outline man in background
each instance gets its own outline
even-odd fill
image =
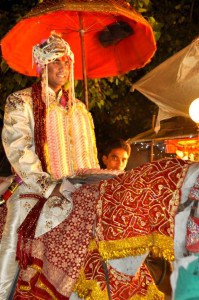
[[[112,141],[106,146],[102,156],[102,161],[105,168],[109,170],[115,170],[124,171],[126,167],[127,163],[131,153],[131,149],[130,144],[122,139],[117,139]]]

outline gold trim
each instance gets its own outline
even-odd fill
[[[99,251],[101,255],[104,260],[111,259],[119,258],[129,256],[134,256],[146,253],[153,245],[153,235],[150,235],[146,236],[142,236],[130,238],[114,241],[100,241],[99,244]]]
[[[145,296],[137,294],[130,298],[129,300],[155,300],[153,299],[157,300],[161,300],[165,299],[165,294],[159,290],[158,289],[156,285],[154,284],[150,284],[147,289],[147,294]]]
[[[52,300],[59,300],[50,289],[51,288],[47,287],[39,278],[38,283],[39,287],[44,290],[50,295]]]
[[[42,268],[35,264],[34,264],[30,266],[32,267],[31,268],[35,269],[38,273],[39,272],[43,269]]]
[[[158,257],[162,257],[169,261],[174,261],[174,242],[172,238],[167,236],[162,235],[158,233],[152,233],[151,235],[143,236],[139,236],[120,240],[112,241],[99,241],[99,251],[101,255],[104,260],[110,259],[114,259],[129,256],[133,256],[140,255],[145,253],[149,250],[153,256]],[[94,243],[93,246],[94,248]]]
[[[97,244],[95,239],[93,239],[89,242],[88,251],[92,251],[98,249]]]
[[[93,1],[95,2],[87,1],[82,2],[80,1],[68,1],[64,3],[61,0],[60,3],[40,3],[27,14],[24,19],[32,17],[38,17],[42,15],[52,13],[60,10],[71,11],[77,11],[81,13],[86,12],[86,13],[107,14],[111,14],[116,16],[121,15],[126,17],[137,22],[139,22],[149,26],[149,24],[145,18],[141,14],[136,11],[134,7],[127,3],[123,1],[116,1],[110,0],[108,1]]]
[[[80,275],[76,284],[75,287],[74,291],[78,293],[78,296],[87,300],[108,300],[107,288],[104,292],[101,290],[96,280],[86,280],[83,269],[82,269],[80,273]],[[160,291],[154,283],[150,283],[147,288],[147,292],[145,296],[137,294],[128,299],[129,300],[155,300],[153,299],[159,300],[163,300],[165,296],[163,292]]]
[[[96,280],[86,280],[85,273],[84,275],[84,270],[82,269],[79,276],[75,286],[74,291],[78,293],[78,296],[87,300],[108,300],[108,295],[106,290],[104,291],[101,290]]]
[[[167,260],[169,261],[173,261],[174,259],[174,242],[172,238],[171,237],[162,235],[158,233],[154,233],[153,235],[154,239],[154,243],[151,249],[151,253],[156,257],[162,257]]]

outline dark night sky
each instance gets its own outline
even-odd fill
[[[0,3],[0,10],[9,11],[10,7],[14,4],[20,3],[20,1],[12,0],[1,0]]]
[[[23,0],[0,0],[0,10],[4,11],[8,11],[9,12],[11,8],[12,5],[17,4],[21,4],[21,5],[23,4]]]

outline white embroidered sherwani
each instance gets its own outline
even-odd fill
[[[48,169],[48,173],[42,170],[41,162],[35,152],[34,133],[34,116],[32,99],[31,94],[31,88],[16,92],[8,97],[5,108],[4,125],[2,133],[2,139],[6,154],[11,164],[15,171],[22,179],[23,183],[7,202],[8,214],[0,247],[0,300],[5,300],[10,288],[17,266],[15,259],[17,236],[16,231],[28,213],[38,200],[28,198],[23,199],[19,199],[19,193],[33,193],[48,198],[56,185],[56,181],[68,176],[74,175],[79,168],[99,168],[98,164],[93,122],[90,114],[79,100],[75,100],[72,110],[68,111],[59,104],[62,92],[56,100],[54,91],[49,88],[49,106],[46,116],[46,129],[47,143],[45,151],[48,158],[47,165]],[[43,219],[42,227],[47,227],[40,230],[40,234],[58,224],[53,224]],[[70,211],[71,208],[66,207],[66,211]],[[63,221],[63,214],[61,218],[58,222]]]

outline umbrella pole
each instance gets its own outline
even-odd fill
[[[84,99],[87,110],[88,108],[88,86],[86,70],[86,66],[85,51],[84,35],[83,22],[83,21],[81,13],[79,13],[80,25],[80,35],[82,55],[82,65],[83,79],[84,95]]]

